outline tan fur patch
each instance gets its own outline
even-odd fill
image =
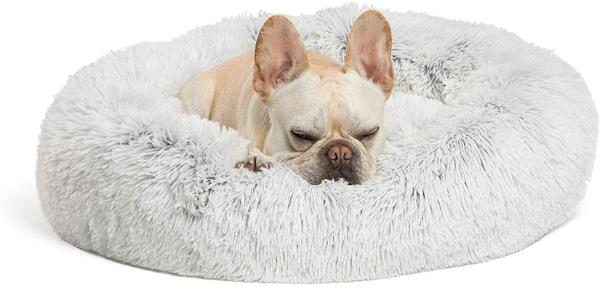
[[[314,74],[321,78],[334,77],[344,73],[344,67],[339,63],[330,58],[325,56],[321,54],[317,51],[312,50],[308,50],[307,53],[309,64],[309,70]]]

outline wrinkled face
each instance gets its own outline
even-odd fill
[[[353,184],[362,183],[375,172],[375,157],[381,152],[384,140],[382,123],[384,102],[391,93],[394,81],[394,73],[391,58],[391,30],[389,24],[381,13],[372,10],[362,13],[352,26],[348,39],[344,64],[340,64],[316,52],[305,50],[301,37],[289,20],[281,16],[272,16],[264,24],[257,38],[255,50],[254,88],[262,101],[267,105],[270,127],[262,150],[278,159],[313,184],[319,184],[325,179],[344,179]]]
[[[358,184],[363,182],[376,171],[375,157],[382,151],[384,140],[383,126],[383,111],[385,96],[378,87],[352,70],[324,75],[319,75],[309,70],[296,80],[273,93],[268,104],[271,127],[266,139],[264,148],[265,152],[280,160],[297,173],[301,175],[311,184],[319,184],[325,179],[344,179],[351,184]]]

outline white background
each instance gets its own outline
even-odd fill
[[[113,262],[79,250],[61,241],[53,232],[41,213],[35,187],[35,169],[37,138],[45,111],[70,74],[114,49],[123,48],[141,41],[169,40],[197,26],[213,23],[224,17],[234,16],[246,12],[254,14],[261,10],[286,14],[312,13],[321,8],[340,4],[344,1],[262,1],[254,0],[235,3],[222,0],[202,1],[125,2],[104,0],[94,3],[53,1],[1,3],[0,8],[0,263],[0,287],[25,287],[43,285],[50,287],[156,287],[217,286],[238,287],[239,283],[180,277],[145,270]],[[600,287],[600,217],[599,200],[600,176],[597,164],[586,197],[574,219],[530,247],[516,254],[485,263],[374,281],[337,284],[331,286],[400,286],[523,287]],[[533,2],[504,0],[493,3],[457,1],[393,0],[359,2],[399,11],[413,10],[447,18],[489,23],[517,33],[525,40],[553,50],[581,72],[598,104],[600,92],[599,71],[600,57],[598,8],[591,1]],[[244,284],[245,287],[256,287],[262,284]]]

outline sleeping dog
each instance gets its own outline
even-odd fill
[[[235,165],[256,171],[272,168],[274,162],[283,163],[312,184],[319,184],[325,179],[344,179],[351,184],[360,184],[373,175],[376,169],[375,157],[381,152],[384,144],[383,113],[384,103],[391,93],[394,85],[394,73],[391,58],[391,32],[390,25],[382,14],[372,9],[361,14],[353,25],[348,40],[344,64],[339,63],[315,51],[306,50],[299,34],[292,23],[283,16],[272,16],[263,25],[257,39],[254,51],[234,58],[194,77],[184,85],[178,95],[185,112],[197,114],[236,130],[250,141],[248,153]]]

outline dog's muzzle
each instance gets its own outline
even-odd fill
[[[358,150],[350,141],[343,139],[334,139],[326,143],[321,149],[321,154],[324,155],[322,162],[323,168],[323,180],[328,179],[336,180],[340,179],[344,179],[351,184],[360,184],[360,178],[358,174],[358,169],[361,155],[360,155]]]

